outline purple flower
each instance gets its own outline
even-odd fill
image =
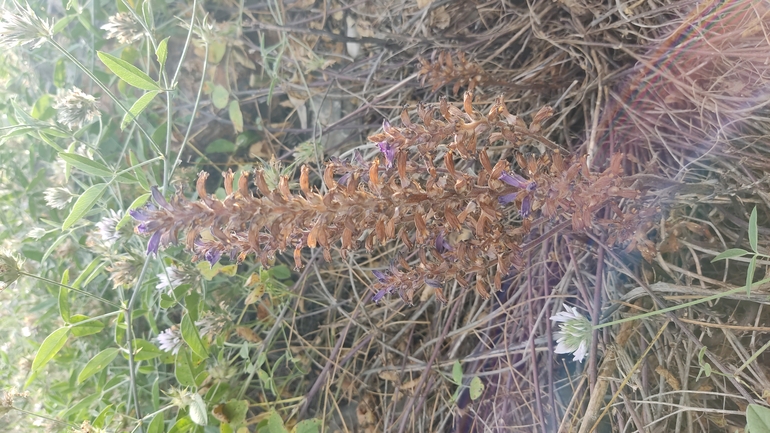
[[[523,200],[521,206],[520,213],[523,218],[527,218],[530,215],[531,211],[531,196],[527,195]]]
[[[380,300],[387,294],[389,290],[387,289],[381,289],[372,297],[372,301],[375,303],[379,303]]]
[[[392,145],[386,141],[382,141],[377,144],[381,152],[385,155],[386,163],[386,168],[391,168],[394,162],[396,153],[396,149]]]
[[[517,174],[511,174],[504,172],[500,175],[499,179],[509,185],[522,189],[529,188],[529,182],[521,176]]]
[[[500,205],[506,205],[514,201],[518,195],[518,192],[516,192],[512,193],[506,194],[498,198]]]
[[[391,132],[391,126],[388,120],[386,119],[384,120],[383,121],[383,129],[385,133],[390,134]]]
[[[452,249],[451,245],[445,239],[443,231],[441,231],[437,236],[435,242],[435,247],[439,254],[442,254],[447,251],[451,251]]]
[[[387,278],[383,272],[377,270],[373,270],[372,272],[375,277],[377,278],[380,283],[385,283],[387,280]]]
[[[160,244],[161,236],[162,235],[161,231],[156,231],[151,237],[148,242],[147,250],[147,254],[149,255],[153,254],[157,255]]]
[[[207,251],[204,256],[206,260],[210,263],[211,267],[212,267],[218,262],[221,257],[222,253],[221,251],[215,248],[212,248]]]
[[[156,186],[153,186],[151,189],[153,200],[160,206],[170,211],[172,210],[171,206],[168,203]]]
[[[151,220],[151,216],[150,215],[147,211],[146,209],[131,209],[133,210],[129,210],[129,214],[134,220],[139,221],[145,222]]]
[[[441,288],[442,286],[440,282],[434,279],[425,279],[425,284],[428,286],[435,288]]]

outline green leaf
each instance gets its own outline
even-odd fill
[[[186,387],[196,387],[195,378],[195,372],[193,371],[192,362],[190,358],[189,351],[182,349],[177,353],[175,361],[175,368],[174,372],[177,380],[180,384]]]
[[[31,369],[33,373],[39,371],[59,352],[66,342],[70,331],[70,327],[62,327],[53,332],[43,341],[33,361]]]
[[[473,401],[477,400],[481,395],[484,389],[484,385],[478,375],[471,380],[470,387],[470,396]]]
[[[70,285],[76,289],[81,287],[86,279],[90,276],[91,273],[95,271],[103,258],[98,256],[92,260],[86,268],[87,269],[83,270],[76,280]]]
[[[77,314],[72,316],[70,320],[72,324],[72,332],[73,336],[77,337],[81,337],[96,334],[100,332],[104,329],[105,325],[101,321],[97,320],[90,321],[82,324],[83,325],[78,325],[78,323],[89,319],[89,317],[81,314]]]
[[[155,53],[156,54],[156,58],[160,66],[161,71],[164,67],[165,63],[167,59],[168,49],[168,44],[169,36],[159,43]]]
[[[51,118],[56,114],[56,110],[52,106],[54,99],[53,95],[48,94],[44,94],[38,98],[33,107],[31,113],[32,117],[38,120],[47,120]]]
[[[279,414],[277,412],[273,411],[268,418],[267,425],[269,433],[288,433]]]
[[[196,426],[189,417],[184,417],[177,420],[177,421],[173,426],[167,433],[184,433]]]
[[[163,355],[164,352],[160,350],[157,346],[146,340],[142,339],[134,339],[132,342],[132,346],[134,353],[134,361],[143,361],[153,359]],[[125,356],[127,359],[128,357],[126,354]]]
[[[183,339],[186,342],[193,352],[202,358],[208,358],[208,353],[201,339],[197,328],[192,321],[188,314],[185,314],[182,319],[181,324],[181,331]]]
[[[98,51],[97,54],[100,59],[105,65],[111,71],[121,79],[127,83],[135,87],[146,90],[161,90],[159,86],[146,74],[139,69],[127,62],[121,59],[104,52]]]
[[[746,414],[747,423],[746,426],[746,433],[770,433],[770,408],[756,404],[750,404],[747,409]]]
[[[291,278],[291,272],[289,268],[285,264],[281,264],[275,266],[270,269],[270,275],[274,278],[278,280],[285,280]]]
[[[455,384],[460,385],[462,384],[463,374],[463,372],[461,364],[458,359],[456,360],[453,365],[452,374],[452,378]]]
[[[224,87],[220,85],[216,85],[212,92],[211,99],[214,106],[218,109],[222,109],[226,107],[228,103],[229,97],[229,93]]]
[[[61,59],[56,62],[54,69],[53,77],[53,81],[54,85],[58,88],[64,88],[66,85],[66,65],[63,59]]]
[[[231,400],[222,406],[222,414],[228,421],[226,422],[232,426],[237,426],[245,422],[246,417],[248,410],[248,400]]]
[[[151,194],[147,193],[136,198],[128,208],[121,220],[116,226],[116,230],[120,230],[124,226],[132,219],[128,210],[136,209],[144,205],[148,200]]]
[[[192,421],[196,424],[203,426],[207,425],[208,419],[206,404],[198,393],[192,393],[192,401],[189,407],[189,414]]]
[[[135,175],[141,187],[146,191],[150,191],[150,185],[142,167],[136,167],[140,164],[137,157],[133,150],[129,150],[129,160],[131,165],[134,170]]]
[[[165,413],[161,412],[154,417],[150,423],[147,429],[147,433],[164,433],[164,414]]]
[[[99,183],[88,188],[76,201],[70,213],[62,225],[62,230],[67,230],[93,208],[96,203],[101,197],[106,189],[107,184],[103,183]]]
[[[228,111],[230,119],[234,126],[236,134],[242,132],[244,125],[243,120],[243,116],[239,104],[238,100],[234,100],[229,103]]]
[[[235,144],[228,140],[224,139],[217,139],[209,144],[206,148],[206,153],[230,153],[235,152],[236,148]]]
[[[747,254],[750,252],[743,249],[737,248],[732,248],[734,249],[729,249],[719,254],[710,261],[713,263],[722,260],[729,259],[742,256]]]
[[[754,255],[751,260],[751,261],[747,270],[746,281],[746,291],[748,297],[751,291],[751,286],[753,282],[755,271],[756,269],[757,255]]]
[[[95,355],[84,367],[78,376],[77,383],[80,384],[102,370],[113,361],[120,351],[116,348],[108,348]]]
[[[309,419],[300,422],[294,426],[291,433],[317,433],[320,431],[321,421],[317,419]]]
[[[758,238],[757,215],[757,209],[758,208],[754,207],[750,216],[748,230],[749,239],[750,245],[753,251],[757,253],[758,245]]]
[[[69,269],[66,269],[62,276],[61,282],[62,286],[59,286],[58,304],[59,306],[60,314],[65,323],[69,323],[70,319],[71,312],[68,294],[69,292],[68,288],[64,287],[69,284]]]
[[[76,18],[77,18],[77,15],[72,14],[74,15],[66,15],[62,18],[56,22],[52,29],[52,34],[57,34],[66,28],[70,22]]]
[[[159,90],[154,90],[146,93],[136,100],[124,116],[121,122],[120,129],[122,130],[134,119],[139,116],[152,101],[160,92]]]
[[[78,154],[74,153],[69,153],[63,152],[58,155],[66,162],[88,174],[103,177],[113,177],[113,171],[103,164]]]

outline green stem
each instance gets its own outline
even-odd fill
[[[663,314],[714,300],[742,292],[746,289],[745,285],[740,287],[737,287],[724,292],[675,306],[653,311],[614,321],[596,325],[592,329],[599,329],[627,322]],[[770,278],[766,278],[750,285],[753,287],[761,285],[770,282]]]
[[[25,276],[33,278],[44,282],[50,284],[65,288],[74,292],[93,298],[106,304],[110,305],[124,311],[124,309],[122,306],[107,300],[101,297],[71,286],[63,284],[53,280],[32,274],[23,271],[19,271],[19,274]]]

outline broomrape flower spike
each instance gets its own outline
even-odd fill
[[[581,362],[585,359],[590,346],[593,328],[590,321],[578,312],[578,310],[574,307],[565,306],[565,311],[560,312],[549,319],[555,322],[559,322],[560,330],[554,334],[557,341],[557,346],[554,353],[561,354],[567,354],[572,353],[574,356],[574,361]]]
[[[52,25],[47,21],[40,19],[28,4],[24,7],[17,1],[13,1],[14,7],[9,7],[4,10],[0,19],[0,48],[4,48],[9,49],[18,46],[23,46],[29,44],[33,44],[32,48],[38,48],[44,43],[46,39],[52,35]]]

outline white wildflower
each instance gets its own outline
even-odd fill
[[[57,96],[53,107],[58,110],[58,114],[57,118],[59,122],[67,126],[70,130],[80,128],[101,116],[97,107],[96,98],[83,92],[78,87],[74,87],[70,90],[60,90]]]
[[[567,354],[572,353],[574,356],[574,361],[581,362],[584,360],[590,347],[593,329],[590,321],[585,317],[579,313],[577,309],[573,307],[565,306],[565,310],[549,318],[554,322],[560,322],[560,330],[554,334],[558,343],[554,353],[561,354]]]
[[[166,266],[164,272],[157,274],[157,276],[159,281],[156,286],[156,290],[163,290],[170,294],[175,289],[181,285],[189,282],[189,277],[185,271],[173,266]]]
[[[52,187],[54,188],[49,188],[44,191],[44,198],[47,205],[52,208],[59,209],[63,209],[71,201],[74,196],[68,189],[60,187]]]
[[[165,330],[158,335],[157,340],[159,344],[159,348],[164,351],[176,355],[184,343],[178,326],[175,325]]]
[[[120,239],[121,235],[117,228],[117,224],[121,221],[122,217],[121,212],[120,213],[110,209],[109,211],[109,215],[101,219],[96,225],[98,232],[98,236],[104,245],[110,247],[115,244],[116,241]]]
[[[14,6],[5,8],[0,16],[0,48],[8,49],[17,46],[23,46],[32,43],[34,48],[41,46],[52,33],[52,26],[50,22],[40,19],[28,4],[25,9],[18,1],[13,1]]]
[[[145,33],[140,24],[130,12],[123,12],[109,17],[108,24],[103,25],[101,29],[107,32],[106,39],[117,39],[120,44],[130,44],[137,41],[143,37]]]

